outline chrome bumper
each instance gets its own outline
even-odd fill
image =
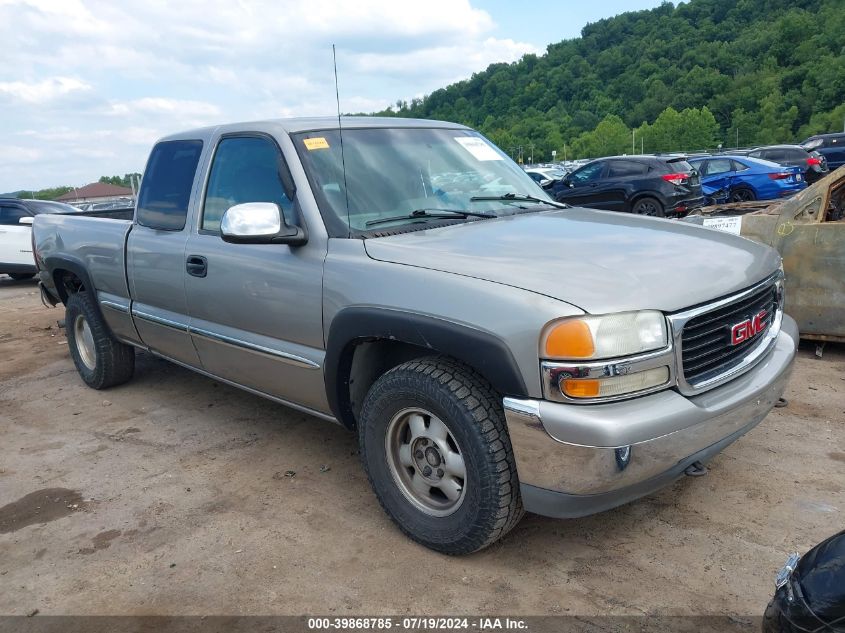
[[[685,397],[673,389],[626,401],[592,405],[570,405],[541,400],[504,399],[505,413],[526,508],[532,512],[554,516],[581,516],[619,505],[669,484],[693,461],[706,461],[756,425],[767,415],[783,392],[790,374],[798,339],[797,325],[785,315],[781,331],[771,351],[754,369],[724,385],[696,396]]]

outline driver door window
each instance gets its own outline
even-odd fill
[[[597,180],[600,178],[604,170],[605,163],[601,162],[590,164],[572,174],[570,179],[573,184],[578,185]]]
[[[285,194],[280,175],[281,153],[273,140],[259,136],[231,137],[222,139],[218,145],[213,161],[206,191],[201,226],[202,231],[218,233],[222,217],[226,210],[235,205],[250,202],[271,202],[279,205],[288,224],[293,224],[293,203]]]

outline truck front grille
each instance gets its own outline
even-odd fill
[[[766,333],[774,321],[779,308],[777,284],[773,281],[751,295],[696,316],[688,321],[683,328],[681,339],[682,367],[686,381],[692,387],[727,373],[742,363],[744,359],[766,341]],[[731,334],[734,326],[753,319],[765,309],[765,316],[758,321],[761,326],[756,334],[735,343]]]

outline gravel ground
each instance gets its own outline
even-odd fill
[[[529,516],[502,541],[481,553],[457,559],[438,555],[407,540],[381,511],[360,468],[355,438],[344,429],[254,397],[145,354],[139,354],[135,380],[103,393],[86,388],[74,371],[63,332],[55,325],[64,312],[42,307],[35,284],[0,278],[0,614],[219,614],[612,614],[760,614],[773,591],[773,576],[790,551],[803,551],[843,527],[845,496],[845,347],[829,345],[822,360],[814,358],[814,346],[803,345],[786,395],[790,402],[714,460],[709,476],[684,479],[656,495],[594,517],[565,521]]]

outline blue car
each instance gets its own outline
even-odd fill
[[[702,189],[705,196],[711,196],[715,193],[726,192],[729,202],[776,199],[792,195],[807,187],[801,167],[786,167],[770,161],[737,155],[720,155],[706,157],[690,158],[689,163],[693,165],[700,174]]]

